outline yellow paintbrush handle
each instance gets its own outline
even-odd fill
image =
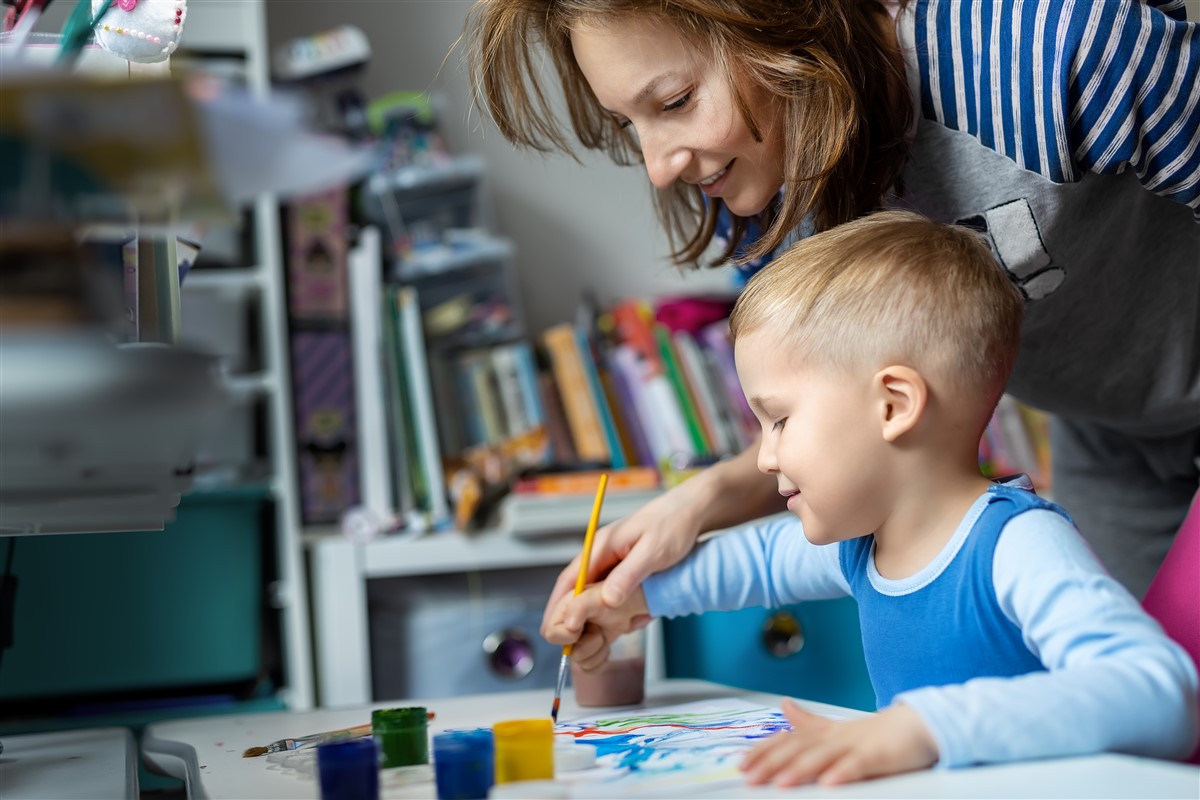
[[[582,592],[586,585],[591,554],[609,476],[605,473],[600,476],[599,483],[585,536],[578,574],[574,592],[576,596]],[[569,657],[573,650],[573,644],[566,644],[563,649],[563,655]]]

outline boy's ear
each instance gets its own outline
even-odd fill
[[[873,385],[878,397],[881,432],[885,441],[893,442],[916,426],[924,412],[928,399],[928,387],[921,374],[911,367],[892,365],[879,370],[873,378]]]

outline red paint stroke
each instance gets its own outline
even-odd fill
[[[672,728],[702,731],[737,730],[747,730],[760,728],[762,724],[710,726],[660,722],[636,725],[625,728],[607,728],[591,727],[571,732],[574,737],[578,738],[587,735],[617,735],[635,732],[647,728]]]

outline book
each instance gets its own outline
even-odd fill
[[[361,230],[359,246],[349,252],[348,263],[350,322],[351,327],[359,462],[360,504],[378,520],[390,519],[395,513],[393,474],[388,444],[385,393],[383,337],[383,316],[379,298],[382,275],[380,260],[380,236],[377,228],[367,227]]]
[[[725,395],[731,402],[747,443],[754,441],[759,433],[759,424],[746,399],[737,375],[733,348],[730,339],[728,319],[706,326],[700,331],[698,339],[718,368],[717,372],[725,389]]]
[[[439,443],[422,326],[421,310],[416,290],[405,285],[397,290],[397,301],[401,314],[401,329],[411,399],[413,403],[416,437],[420,445],[420,469],[424,475],[428,490],[427,522],[429,527],[440,527],[447,523],[450,517]]]
[[[582,365],[597,409],[597,415],[608,446],[611,468],[620,470],[629,464],[619,435],[611,406],[601,378],[599,367],[589,338],[582,328],[575,326],[574,331]]]
[[[614,368],[622,374],[631,391],[634,402],[633,410],[639,419],[653,457],[653,464],[658,465],[680,457],[686,461],[698,455],[693,446],[675,394],[666,377],[649,363],[632,346],[621,344],[613,348],[611,358]]]
[[[594,495],[601,473],[609,476],[607,491],[612,492],[657,490],[661,485],[661,478],[657,469],[647,466],[637,466],[608,470],[587,470],[539,474],[520,479],[514,484],[513,491],[520,494],[555,495]]]
[[[614,362],[614,349],[610,346],[606,346],[600,350],[600,356],[603,362],[602,379],[606,389],[623,444],[630,455],[630,461],[642,465],[654,465],[658,462],[643,425],[635,393],[635,388],[631,385],[629,377]]]
[[[562,403],[575,450],[579,458],[604,464],[610,463],[611,456],[593,394],[577,343],[574,326],[562,322],[544,331],[540,339],[547,354]]]
[[[391,456],[394,463],[401,464],[404,482],[401,498],[402,502],[397,504],[397,512],[405,514],[405,524],[417,529],[425,529],[423,514],[429,507],[429,489],[425,473],[420,467],[422,462],[421,441],[417,431],[418,424],[412,391],[413,379],[409,374],[411,367],[406,356],[404,310],[399,299],[399,287],[389,286],[384,288],[384,305],[388,322],[385,332],[389,340],[387,367],[391,375],[389,381],[394,386],[395,400],[389,411],[392,434],[390,441]]]
[[[714,390],[713,380],[709,373],[708,365],[694,337],[685,330],[677,330],[672,337],[676,351],[679,355],[680,365],[690,387],[709,439],[713,445],[713,454],[724,454],[738,452],[736,437],[729,429],[724,410]]]
[[[665,368],[666,375],[678,401],[692,445],[696,454],[704,456],[713,452],[712,444],[707,441],[689,388],[679,366],[678,360],[674,351],[669,330],[661,324],[657,324],[652,328],[658,344],[660,358]]]
[[[565,465],[576,462],[577,456],[567,422],[561,400],[554,377],[547,373],[537,373],[538,393],[545,416],[545,425],[550,444],[550,463]]]

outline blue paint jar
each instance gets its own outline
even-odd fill
[[[487,797],[494,779],[494,743],[492,731],[488,729],[446,731],[433,737],[434,763],[438,800],[473,800]]]
[[[379,800],[379,765],[378,748],[373,738],[363,737],[354,739],[324,743],[318,746],[317,756],[321,800]]]

